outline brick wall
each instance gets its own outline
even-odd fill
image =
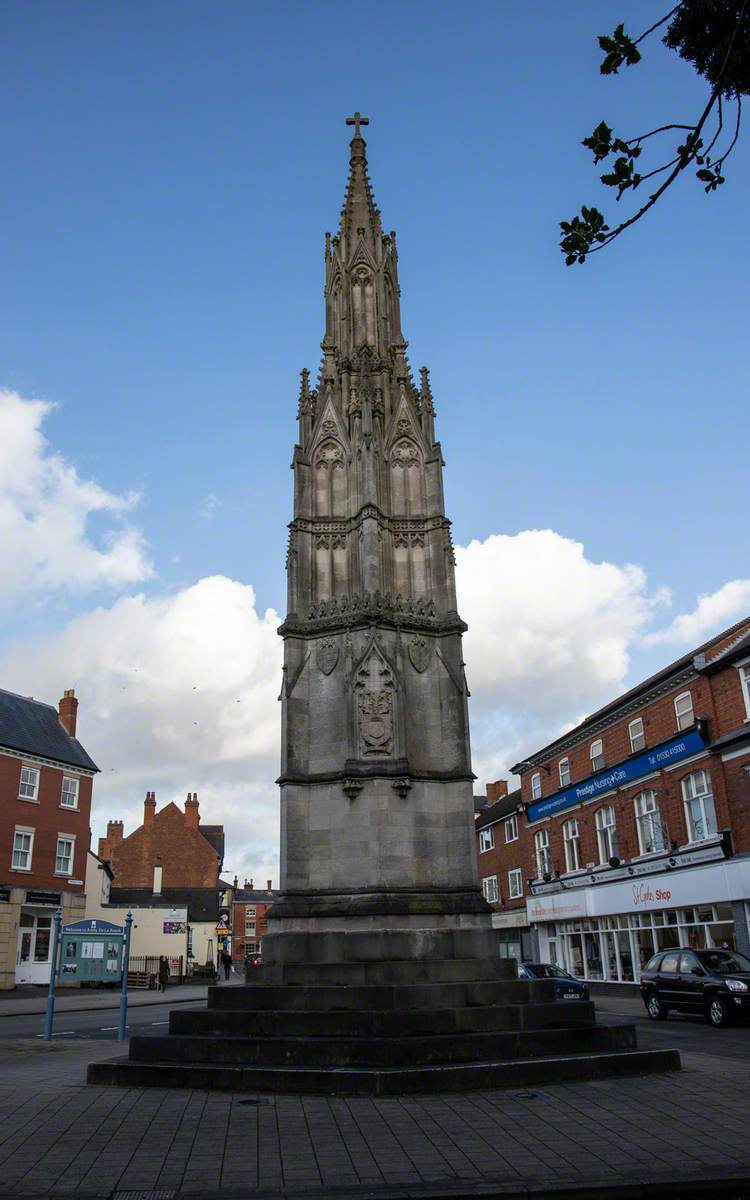
[[[161,890],[169,888],[216,888],[218,857],[201,833],[198,823],[197,802],[188,806],[187,816],[172,802],[158,812],[153,812],[155,805],[150,801],[153,794],[149,792],[145,807],[148,821],[128,836],[112,838],[112,821],[109,836],[99,840],[99,856],[109,862],[114,875],[113,886],[119,888],[152,888],[154,883],[154,868],[158,865],[162,867]]]
[[[59,891],[75,891],[82,896],[84,887],[69,884],[68,878],[84,880],[90,837],[90,816],[93,779],[75,770],[29,761],[40,773],[37,801],[19,799],[19,793],[22,759],[0,752],[0,883],[19,887]],[[34,837],[31,873],[11,868],[13,839],[16,825],[34,829]],[[57,840],[60,835],[75,836],[75,846],[72,875],[68,877],[55,874]],[[79,779],[78,806],[76,810],[60,806],[62,783],[65,774]]]

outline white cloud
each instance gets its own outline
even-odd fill
[[[662,644],[692,646],[706,640],[712,633],[721,631],[722,627],[740,619],[750,611],[750,579],[741,579],[728,582],[713,593],[700,595],[696,607],[692,612],[678,615],[665,629],[648,634],[643,640],[646,645]]]
[[[109,608],[98,608],[73,620],[55,637],[16,645],[2,664],[3,686],[53,700],[73,685],[80,702],[78,734],[102,770],[94,785],[94,846],[108,819],[122,817],[130,830],[142,820],[142,803],[146,790],[156,790],[158,808],[172,800],[182,803],[188,791],[197,791],[204,823],[224,823],[227,830],[227,871],[250,869],[258,879],[278,878],[278,751],[280,714],[281,642],[275,631],[280,620],[271,609],[259,616],[252,587],[219,576],[206,578],[167,598],[122,597]]]
[[[506,773],[511,765],[625,689],[630,649],[665,598],[664,590],[649,594],[645,573],[638,565],[595,562],[585,557],[584,546],[551,530],[532,530],[512,536],[497,535],[456,548],[459,609],[470,628],[464,640],[468,679],[472,694],[471,709],[474,749],[474,768],[481,781]]]
[[[138,502],[137,494],[115,495],[92,481],[81,479],[73,466],[51,450],[40,428],[53,406],[45,401],[24,399],[14,391],[0,389],[0,553],[4,567],[0,576],[0,605],[8,605],[18,598],[63,589],[76,592],[101,586],[117,588],[149,578],[152,573],[140,532],[122,519]],[[87,528],[90,516],[97,513],[107,514],[111,522],[96,545]]]

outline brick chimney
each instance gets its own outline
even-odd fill
[[[115,846],[123,840],[124,829],[122,820],[110,820],[107,824],[107,829],[106,836],[99,839],[97,853],[99,858],[105,861],[109,860]]]
[[[185,803],[185,824],[187,828],[197,830],[199,827],[199,803],[197,793],[188,793]]]
[[[268,878],[267,883],[267,888],[268,892],[272,892],[272,880]]]
[[[155,792],[147,792],[144,802],[144,814],[143,825],[145,829],[153,826],[156,806]]]
[[[486,792],[488,805],[492,805],[508,796],[508,780],[498,780],[487,784]]]
[[[60,721],[70,736],[75,738],[76,732],[78,701],[75,695],[74,689],[67,689],[58,703],[58,713]]]
[[[254,889],[254,883],[253,879],[248,880],[246,877],[245,880],[244,887],[247,889]]]

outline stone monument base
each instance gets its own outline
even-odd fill
[[[131,1037],[129,1057],[89,1065],[89,1083],[263,1092],[374,1096],[509,1087],[680,1069],[677,1050],[638,1051],[634,1026],[596,1027],[593,1003],[555,1000],[554,981],[518,979],[515,961],[497,957],[497,942],[485,912],[463,913],[475,926],[446,928],[422,927],[295,930],[271,933],[264,939],[264,965],[252,969],[247,985],[210,987],[207,1010],[171,1011],[169,1035]],[[282,903],[273,907],[276,927],[298,919]],[[344,923],[329,910],[306,921]],[[355,920],[383,922],[384,915],[361,912]],[[392,913],[390,919],[403,922],[406,913]]]

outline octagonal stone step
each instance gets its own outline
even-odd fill
[[[555,1000],[555,989],[553,980],[499,979],[464,982],[418,983],[403,985],[345,985],[257,984],[229,987],[214,986],[208,989],[208,1008],[213,1009],[299,1011],[325,1011],[348,1010],[352,1011],[451,1008],[480,1005],[539,1003]]]

